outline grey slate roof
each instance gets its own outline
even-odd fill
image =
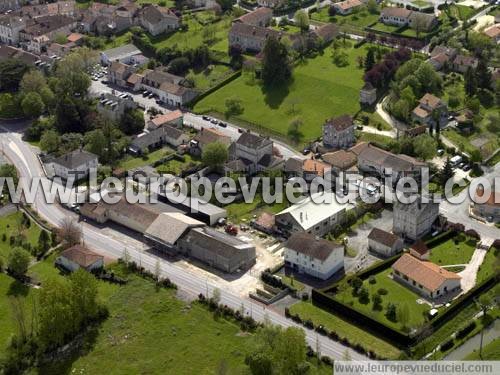
[[[126,45],[107,50],[102,52],[103,54],[107,56],[109,60],[119,60],[126,57],[135,55],[136,54],[141,54],[141,52],[137,47],[132,44],[128,44]]]
[[[339,244],[319,238],[316,238],[314,235],[304,232],[293,233],[292,235],[285,244],[285,247],[303,254],[323,261],[327,259],[333,251],[339,250],[343,250],[343,246]]]
[[[380,229],[375,227],[371,231],[368,236],[368,239],[370,239],[377,242],[389,247],[392,247],[399,239],[399,237],[394,234]]]
[[[95,154],[82,150],[77,150],[70,152],[52,160],[53,163],[63,166],[69,169],[72,169],[82,165],[90,161],[99,158]]]
[[[269,138],[265,138],[255,134],[249,132],[245,132],[237,139],[236,143],[244,146],[250,148],[254,149],[262,147],[272,142]]]

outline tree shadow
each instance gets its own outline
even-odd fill
[[[25,297],[29,294],[30,287],[24,284],[17,280],[13,280],[10,285],[8,290],[7,293],[8,296],[19,297]]]
[[[266,105],[273,109],[278,109],[289,94],[290,93],[289,88],[293,81],[293,79],[290,79],[286,82],[285,82],[278,86],[270,86],[262,85],[262,91]]]

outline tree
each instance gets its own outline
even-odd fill
[[[420,13],[416,12],[416,14],[413,18],[412,26],[415,31],[417,39],[418,38],[419,38],[421,32],[425,30],[427,26],[427,18],[425,14]]]
[[[22,108],[25,115],[32,118],[36,118],[40,116],[43,112],[45,107],[44,103],[41,97],[38,93],[34,92],[29,92],[23,99],[21,103]]]
[[[334,17],[337,13],[337,8],[336,10],[335,6],[331,5],[328,9],[328,14],[330,17]]]
[[[353,287],[355,293],[357,294],[359,290],[362,286],[363,285],[363,281],[358,277],[354,277],[351,282],[351,286]]]
[[[373,310],[381,310],[382,306],[382,298],[378,293],[374,293],[372,297],[373,305]]]
[[[47,86],[47,82],[45,78],[42,73],[38,70],[32,70],[24,74],[20,83],[20,89],[23,94],[27,94],[33,92],[39,93],[43,88]]]
[[[125,111],[119,124],[120,130],[127,135],[134,135],[139,133],[143,131],[145,123],[144,118],[143,112],[141,110],[128,108],[130,109],[125,110]]]
[[[446,183],[449,179],[453,178],[454,174],[453,168],[449,159],[449,157],[447,157],[446,161],[439,175],[439,177],[440,183],[443,188],[445,187]]]
[[[477,91],[477,82],[476,77],[472,68],[472,67],[469,66],[466,71],[464,75],[464,87],[466,95],[470,97],[474,96]]]
[[[476,115],[480,113],[481,104],[478,98],[474,97],[475,98],[469,98],[467,99],[465,104],[467,109],[468,109],[473,113]]]
[[[423,134],[414,138],[414,148],[415,154],[424,160],[428,160],[435,156],[437,147],[437,143],[434,138],[427,134]]]
[[[11,251],[8,258],[8,269],[11,274],[16,278],[20,278],[24,277],[27,271],[30,261],[30,255],[25,249],[18,247],[14,247]]]
[[[41,252],[44,253],[50,248],[50,238],[47,231],[43,230],[41,230],[38,240],[38,247]]]
[[[387,319],[392,321],[395,322],[397,321],[397,315],[396,306],[394,303],[390,302],[389,302],[386,309],[386,315]]]
[[[48,153],[52,153],[56,152],[59,148],[60,144],[60,138],[57,132],[53,130],[46,130],[42,135],[40,139],[40,146],[41,150],[46,152]]]
[[[297,11],[296,12],[294,16],[294,21],[296,25],[300,28],[301,32],[306,32],[309,28],[309,19],[308,14],[303,10],[301,9]]]
[[[372,14],[377,14],[379,13],[378,9],[378,5],[376,1],[377,0],[368,0],[368,2],[366,4],[367,10]]]
[[[481,295],[477,301],[477,305],[478,305],[482,312],[482,317],[483,321],[486,321],[486,314],[492,303],[492,301],[490,297],[484,294],[482,295]],[[481,330],[481,332],[480,347],[479,356],[482,360],[483,339],[484,331],[484,324]]]
[[[98,290],[97,287],[97,280],[92,274],[82,269],[79,269],[70,276],[70,299],[73,321],[73,327],[74,331],[78,331],[83,325],[87,324],[90,320],[96,316],[98,308],[97,301]]]
[[[217,168],[223,165],[227,161],[228,155],[228,151],[226,145],[219,142],[214,142],[216,143],[211,143],[206,146],[203,151],[202,155],[202,159],[205,165],[213,168]]]
[[[70,247],[81,243],[82,239],[82,232],[81,228],[75,220],[67,217],[62,220],[58,229],[57,230],[57,235],[59,242],[62,242],[66,247]]]
[[[491,89],[492,75],[492,74],[488,66],[488,64],[487,60],[483,57],[481,57],[478,62],[478,63],[477,67],[475,71],[475,75],[477,80],[477,86],[484,89]]]
[[[262,71],[261,76],[265,86],[277,86],[282,84],[289,80],[291,76],[291,68],[287,49],[280,41],[273,37],[267,39],[263,52]]]
[[[242,100],[236,97],[230,97],[232,98],[228,98],[225,100],[225,104],[226,110],[225,115],[227,119],[231,117],[232,116],[236,116],[241,114],[245,111],[242,104]]]
[[[460,100],[458,96],[456,95],[450,95],[448,102],[449,107],[454,109],[458,107],[460,104]]]
[[[376,63],[375,60],[375,55],[374,48],[369,48],[366,55],[365,60],[364,66],[365,68],[365,72],[367,72],[371,71],[374,67]]]
[[[368,290],[364,287],[362,287],[359,291],[358,296],[359,294],[359,299],[360,303],[365,304],[367,304],[369,301],[369,294]]]
[[[0,91],[13,91],[17,90],[22,79],[25,74],[29,69],[28,65],[18,59],[7,59],[0,62]]]
[[[288,131],[288,135],[293,142],[297,144],[300,142],[303,137],[303,134],[300,129],[303,125],[303,121],[301,118],[297,117],[291,121],[289,125]]]
[[[216,0],[218,5],[222,8],[221,9],[224,13],[233,9],[233,5],[235,2],[235,0]]]
[[[168,67],[169,72],[170,72],[177,75],[184,75],[188,70],[190,66],[190,64],[189,60],[185,57],[179,57],[174,59],[170,62],[170,63]],[[204,30],[206,29],[208,28],[204,28]]]

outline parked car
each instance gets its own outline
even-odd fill
[[[228,127],[227,126],[227,123],[220,121],[218,125],[224,128]]]
[[[440,156],[442,156],[444,154],[444,150],[442,149],[438,149],[437,151],[437,155]]]
[[[241,128],[239,128],[238,131],[238,133],[242,133],[245,131]]]
[[[152,93],[151,92],[148,96],[149,100],[150,99],[154,98],[155,95]]]
[[[310,151],[310,150],[306,148],[302,151],[303,155],[307,155]]]
[[[215,125],[216,125],[220,122],[216,119],[211,119],[210,122]]]
[[[210,121],[210,117],[208,116],[204,115],[203,114],[202,119],[206,121]]]
[[[466,172],[469,171],[471,168],[471,166],[467,164],[461,169],[464,169],[462,170]]]
[[[150,93],[149,91],[145,90],[142,94],[143,97],[147,97]]]

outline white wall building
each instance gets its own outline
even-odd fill
[[[77,180],[84,178],[89,174],[90,170],[94,169],[96,170],[98,166],[98,158],[96,155],[86,151],[80,150],[75,150],[50,161],[48,164],[53,170],[54,176],[56,176],[66,180],[70,177],[73,177]]]

